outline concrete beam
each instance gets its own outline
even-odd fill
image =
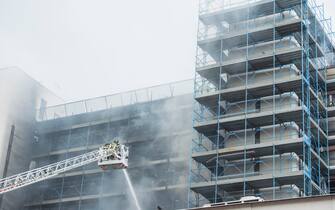
[[[283,199],[284,200],[267,201],[254,203],[244,204],[237,204],[226,206],[209,207],[197,208],[192,208],[192,210],[278,210],[282,209],[289,210],[313,210],[317,209],[328,210],[335,210],[335,195],[329,195],[327,196],[321,196],[301,198]]]

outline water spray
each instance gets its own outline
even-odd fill
[[[135,207],[136,205],[137,210],[142,210],[140,206],[135,192],[131,181],[129,177],[129,175],[126,169],[124,169],[122,170],[124,174],[126,179],[131,192],[133,198],[135,202]]]

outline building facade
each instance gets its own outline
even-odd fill
[[[33,141],[33,156],[31,164],[35,167],[43,166],[88,152],[97,149],[104,144],[110,142],[116,137],[120,138],[122,142],[130,147],[129,165],[128,172],[138,198],[142,210],[156,210],[159,205],[163,209],[179,209],[187,207],[187,189],[189,150],[192,137],[192,98],[193,80],[188,80],[171,84],[103,97],[55,106],[40,110],[37,115],[36,131],[38,138]],[[93,210],[103,210],[118,209],[131,210],[136,209],[134,201],[124,176],[121,170],[111,170],[103,171],[97,164],[94,163],[28,187],[29,194],[25,199],[24,209],[31,210],[61,210]]]
[[[327,69],[331,66],[334,49],[331,27],[324,16],[322,8],[312,0],[238,0],[234,1],[214,0],[205,0],[200,2],[198,41],[195,86],[194,126],[196,133],[192,148],[192,159],[190,179],[189,207],[200,206],[206,203],[214,203],[239,199],[244,196],[252,195],[259,196],[267,200],[328,194],[330,190],[330,183],[328,139],[328,124]]]
[[[130,148],[129,167],[128,171],[142,210],[156,210],[159,205],[164,210],[183,209],[189,207],[198,207],[204,204],[235,200],[247,195],[259,196],[267,201],[281,199],[324,195],[335,192],[335,89],[334,42],[330,23],[323,13],[323,8],[311,0],[201,0],[199,8],[199,30],[195,79],[144,89],[53,106],[47,103],[55,98],[21,73],[12,77],[0,77],[0,94],[10,102],[0,104],[2,112],[9,114],[0,116],[0,156],[2,164],[0,168],[3,177],[73,157],[96,149],[117,137]],[[84,210],[137,209],[122,171],[101,169],[95,164],[91,164],[10,193],[1,198],[1,209],[50,210]]]
[[[1,114],[0,115],[0,171],[1,177],[7,177],[28,170],[32,152],[32,147],[30,140],[34,139],[35,121],[35,110],[40,107],[50,105],[63,101],[18,68],[10,68],[0,69],[0,96],[1,100],[0,107]],[[25,190],[16,190],[18,191],[8,193],[0,197],[0,207],[2,210],[13,209],[21,209],[24,200],[20,198],[24,197]]]

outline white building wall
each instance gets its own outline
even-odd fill
[[[282,140],[286,140],[295,139],[299,138],[299,127],[294,123],[288,123],[290,124],[281,125],[273,127],[272,126],[261,128],[260,133],[260,143],[264,143],[273,141],[274,139],[275,141]]]
[[[35,129],[35,111],[41,104],[42,99],[50,104],[61,102],[61,100],[22,71],[16,68],[0,69],[0,99],[1,97],[0,109],[1,113],[0,118],[0,176],[9,176],[29,169],[29,164],[32,153],[31,148],[32,143],[35,139],[34,135]],[[22,189],[5,194],[0,205],[2,210],[15,209],[23,202],[25,189]],[[11,136],[12,129],[14,135]]]
[[[285,153],[285,154],[273,156],[268,156],[262,157],[258,159],[252,160],[247,160],[246,165],[246,176],[250,176],[270,174],[274,173],[278,175],[289,172],[299,171],[299,159],[297,155],[293,153]],[[243,176],[244,170],[244,160],[235,160],[233,161],[225,161],[223,164],[225,165],[224,172],[224,176],[232,177],[235,178]],[[259,167],[255,166],[258,165]]]
[[[229,135],[228,136],[225,140],[225,143],[224,141],[225,148],[229,148],[239,146],[245,145],[246,142],[246,145],[250,145],[255,144],[255,131],[253,130],[247,130],[246,132],[241,130],[241,131],[234,132],[233,134]]]
[[[226,117],[234,116],[241,115],[247,113],[259,112],[280,111],[294,109],[298,107],[299,107],[299,100],[298,96],[294,93],[284,93],[284,94],[266,97],[260,99],[260,107],[257,107],[257,101],[255,100],[251,100],[247,102],[247,105],[243,102],[228,104],[224,106],[226,109],[226,113],[221,116]]]
[[[224,140],[224,148],[229,148],[246,145],[252,145],[258,143],[265,143],[275,141],[282,141],[300,138],[300,134],[298,125],[293,122],[287,122],[289,123],[280,124],[273,126],[265,126],[259,128],[259,140],[256,139],[256,135],[257,131],[255,129],[241,130],[235,131],[231,133],[226,133]],[[213,143],[209,144],[211,141],[207,140],[206,148],[210,149]]]
[[[225,88],[233,88],[242,87],[246,85],[246,77],[248,77],[248,85],[252,85],[273,82],[274,78],[273,78],[275,75],[275,80],[278,81],[282,81],[289,80],[289,79],[297,77],[299,75],[296,67],[292,65],[290,65],[279,68],[262,70],[251,73],[247,74],[249,75],[244,74],[240,74],[236,75],[228,76],[228,80],[226,84]]]

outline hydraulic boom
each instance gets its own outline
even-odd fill
[[[0,179],[0,195],[5,193],[40,181],[45,180],[71,170],[88,164],[93,162],[97,162],[100,167],[105,170],[110,166],[113,168],[119,169],[128,168],[128,148],[124,145],[119,144],[117,140],[110,144],[106,144],[97,150],[87,153],[68,159],[35,169],[15,175],[6,178]]]

